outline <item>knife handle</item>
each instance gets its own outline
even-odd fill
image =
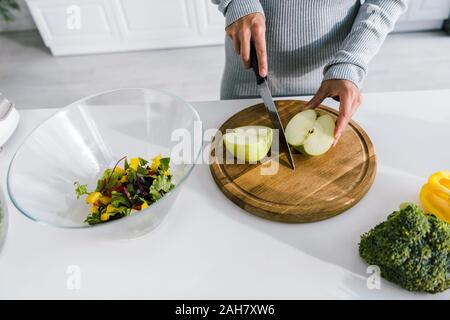
[[[256,49],[255,45],[253,41],[250,41],[250,54],[251,66],[255,74],[257,81],[257,83],[258,85],[265,81],[266,77],[261,77],[259,73],[259,65],[257,56]]]

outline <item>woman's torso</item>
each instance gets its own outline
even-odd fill
[[[269,84],[274,96],[306,95],[315,93],[322,80],[324,66],[335,54],[350,31],[360,6],[360,1],[352,0],[260,0],[265,12],[267,29],[266,33],[269,70]],[[226,65],[223,77],[221,92],[221,99],[241,98],[257,96],[258,94],[253,73],[249,70],[244,70],[240,58],[234,51],[232,42],[227,37],[226,42]]]

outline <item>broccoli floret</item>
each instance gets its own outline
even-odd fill
[[[422,291],[432,293],[444,291],[450,287],[450,224],[431,215],[425,214],[417,205],[409,204],[388,216],[387,221],[381,223],[368,232],[362,235],[359,247],[359,254],[369,265],[376,265],[380,267],[382,277],[399,285],[410,291]]]

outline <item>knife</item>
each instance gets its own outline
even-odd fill
[[[251,66],[255,74],[257,82],[258,89],[261,97],[270,117],[275,129],[278,129],[279,134],[280,146],[285,150],[290,164],[293,170],[295,169],[295,165],[289,145],[286,139],[284,129],[278,112],[273,100],[267,81],[267,77],[261,77],[259,73],[259,66],[255,46],[253,42],[251,42],[250,47],[250,52]]]

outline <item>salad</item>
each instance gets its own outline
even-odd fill
[[[143,158],[133,158],[128,161],[127,157],[121,158],[113,168],[109,168],[105,170],[94,191],[88,191],[87,185],[82,185],[78,182],[74,182],[76,195],[78,200],[83,195],[87,195],[86,199],[86,203],[90,205],[89,213],[84,222],[93,225],[121,218],[130,215],[134,210],[139,211],[144,209],[161,198],[175,186],[172,182],[172,177],[169,166],[170,158],[158,155],[152,159],[151,163]],[[123,169],[119,164],[124,161]]]

